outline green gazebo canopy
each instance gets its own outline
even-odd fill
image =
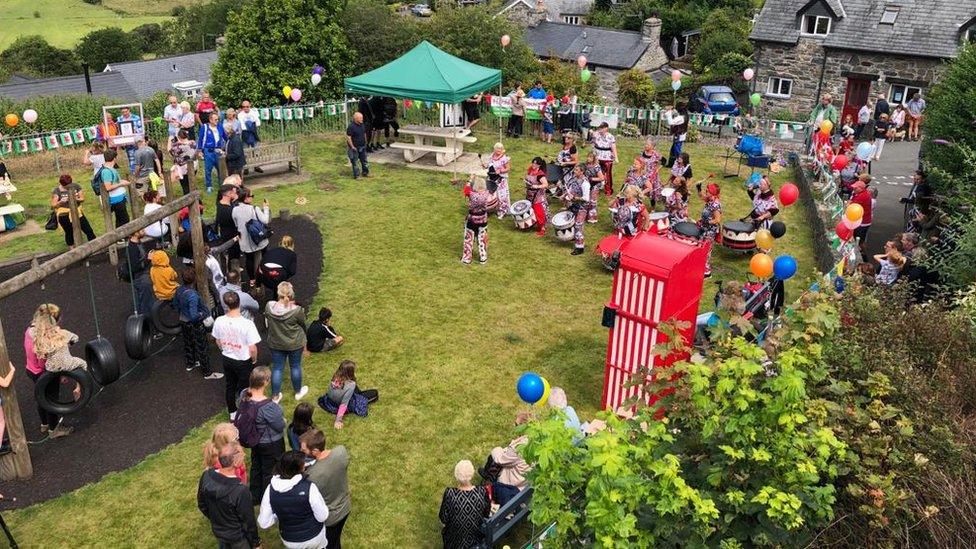
[[[405,98],[451,104],[458,103],[482,91],[498,86],[501,82],[501,71],[481,66],[456,57],[439,49],[427,41],[423,41],[398,59],[371,71],[345,80],[346,92]]]

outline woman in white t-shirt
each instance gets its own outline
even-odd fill
[[[148,215],[163,207],[162,204],[162,198],[157,191],[149,190],[142,196],[145,202],[144,215]],[[168,219],[158,221],[150,225],[145,228],[146,235],[159,240],[169,233]]]
[[[95,141],[89,149],[86,150],[83,159],[83,164],[92,168],[92,175],[96,174],[100,168],[104,165],[104,145],[100,142]]]

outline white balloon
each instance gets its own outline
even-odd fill
[[[313,74],[311,77],[311,82],[313,86],[317,86],[321,81],[322,78],[320,74]]]
[[[743,72],[743,77],[746,81],[750,81],[754,76],[754,70],[751,68],[746,68]]]
[[[26,109],[23,113],[22,117],[24,121],[30,124],[35,123],[38,117],[38,113],[32,109]]]

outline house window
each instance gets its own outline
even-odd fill
[[[922,89],[918,87],[900,84],[891,84],[889,92],[889,102],[896,104],[905,104],[913,97],[915,93],[921,93]]]
[[[880,21],[881,24],[886,24],[893,25],[895,22],[899,13],[899,7],[893,6],[886,6],[882,14]]]
[[[801,32],[806,35],[821,36],[825,36],[829,34],[831,23],[831,18],[826,16],[814,15],[805,15],[803,18]]]
[[[578,25],[581,23],[580,16],[576,15],[563,15],[563,22],[569,24],[574,25]]]
[[[768,81],[766,95],[768,96],[780,98],[788,98],[791,96],[792,86],[792,80],[778,77],[770,77]]]

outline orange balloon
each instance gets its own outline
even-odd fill
[[[864,214],[863,208],[860,204],[852,203],[847,206],[846,210],[845,215],[848,220],[852,222],[856,222],[862,219]]]
[[[5,122],[7,126],[12,127],[16,126],[19,122],[19,118],[17,114],[10,113],[5,116]]]
[[[752,274],[759,278],[768,278],[773,274],[774,266],[773,260],[766,253],[757,253],[750,259],[750,270]]]

